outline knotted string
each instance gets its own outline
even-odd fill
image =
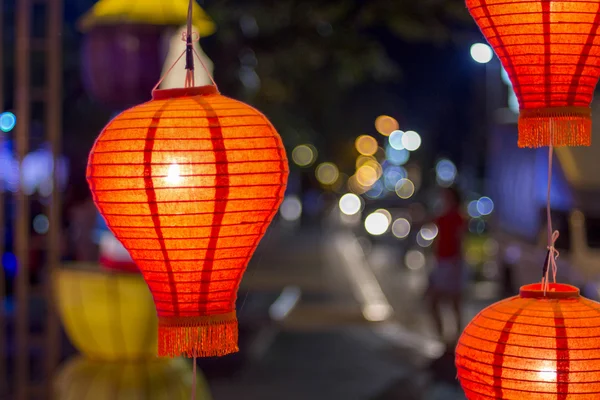
[[[197,378],[196,373],[197,375],[196,368],[197,370],[196,361],[196,353],[194,350],[193,362],[193,366],[192,385],[191,400],[195,400],[196,398],[196,385],[197,387],[196,380]]]
[[[553,282],[556,283],[557,265],[556,260],[559,256],[559,252],[555,247],[555,243],[559,236],[559,230],[553,231],[551,215],[551,188],[552,176],[553,154],[553,143],[552,130],[550,130],[550,138],[548,158],[548,174],[547,197],[546,211],[547,215],[547,235],[548,241],[546,259],[544,263],[542,275],[542,284],[544,295],[545,296],[548,289],[549,281],[549,272],[552,268]]]
[[[542,280],[543,290],[545,295],[548,288],[549,279],[549,275],[550,269],[552,270],[553,282],[556,283],[557,265],[556,260],[559,256],[559,251],[555,247],[555,243],[559,236],[559,231],[555,230],[552,234],[551,239],[551,244],[547,248],[548,250],[544,266],[544,270]]]
[[[193,10],[193,4],[194,0],[190,0],[189,4],[186,31],[182,35],[182,40],[186,42],[186,48],[170,67],[164,75],[160,79],[153,89],[153,91],[158,89],[158,88],[163,81],[169,74],[185,54],[186,58],[186,75],[184,87],[194,87],[195,83],[194,66],[193,55],[195,55],[218,93],[218,87],[211,73],[200,56],[193,47],[193,42],[199,41],[200,37],[199,32],[192,32]]]
[[[194,0],[190,0],[189,2],[187,22],[186,44],[186,48],[185,52],[186,56],[186,65],[185,67],[187,71],[186,73],[185,86],[186,88],[195,86],[194,67],[194,58],[193,43],[192,24],[193,4]]]

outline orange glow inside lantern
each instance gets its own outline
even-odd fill
[[[520,105],[519,128],[519,147],[591,145],[591,111],[590,106],[600,73],[600,0],[546,0],[542,1],[520,0],[466,0],[470,13],[495,51],[509,76]]]
[[[235,302],[240,280],[250,259],[282,201],[288,174],[287,160],[281,139],[266,117],[248,105],[220,95],[214,85],[181,89],[155,90],[151,101],[125,111],[107,125],[98,138],[90,154],[87,171],[88,181],[96,204],[111,230],[129,252],[141,271],[153,295],[159,319],[158,356],[217,356],[237,351],[237,326]]]
[[[456,364],[460,382],[469,400],[498,399],[517,399],[521,400],[538,399],[551,400],[574,399],[600,399],[600,349],[598,345],[600,338],[600,304],[581,297],[577,288],[562,284],[550,284],[547,292],[543,293],[541,283],[521,287],[520,295],[498,302],[485,309],[475,317],[465,329],[456,348]]]

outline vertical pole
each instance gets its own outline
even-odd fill
[[[16,195],[16,220],[14,226],[14,245],[17,258],[17,276],[16,281],[17,307],[15,336],[16,342],[15,362],[16,384],[16,400],[26,400],[29,381],[29,315],[28,311],[29,271],[28,251],[30,210],[27,197],[22,189],[22,162],[28,151],[29,143],[30,104],[30,50],[31,28],[31,0],[17,0],[16,5],[16,34],[15,65],[16,91],[15,95],[17,123],[15,129],[17,158],[19,162],[19,189]]]
[[[47,333],[47,342],[45,348],[47,352],[45,366],[49,394],[51,391],[52,377],[60,357],[60,328],[53,299],[52,282],[54,270],[59,266],[61,255],[61,232],[62,228],[60,207],[61,201],[58,170],[58,164],[61,151],[62,105],[62,44],[63,0],[48,0],[48,18],[47,79],[46,124],[53,160],[53,179],[51,199],[47,212],[49,217],[47,272],[45,283],[46,287],[46,302],[48,309],[46,325]]]
[[[0,261],[0,398],[8,397],[8,383],[6,375],[6,362],[7,358],[6,347],[6,315],[5,311],[6,291],[6,280],[4,266],[2,262]],[[0,0],[0,111],[4,111],[4,56],[4,50],[3,46],[4,36],[4,0]],[[0,260],[5,251],[5,242],[6,238],[5,231],[5,201],[4,196],[6,188],[4,182],[0,182]],[[0,153],[4,145],[4,134],[0,131]]]

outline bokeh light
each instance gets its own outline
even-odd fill
[[[342,213],[349,215],[354,215],[361,211],[362,205],[362,199],[355,194],[351,193],[347,193],[340,198],[339,203],[339,207]]]
[[[371,136],[367,135],[361,135],[356,139],[355,144],[356,149],[361,155],[370,156],[374,155],[378,149],[378,144],[376,139]]]
[[[420,136],[417,132],[413,131],[406,131],[402,136],[401,141],[402,139],[402,144],[406,150],[411,151],[416,151],[421,145],[422,141]]]
[[[358,183],[358,181],[356,177],[356,175],[353,175],[348,179],[347,184],[348,188],[351,192],[355,194],[360,195],[364,194],[368,189],[369,191],[369,187],[365,187]]]
[[[16,123],[16,116],[11,112],[2,112],[0,115],[0,129],[4,132],[9,132],[15,127]]]
[[[494,204],[492,200],[488,197],[483,196],[485,197],[482,197],[477,201],[476,206],[478,213],[482,215],[488,215],[492,213],[494,208]]]
[[[292,152],[292,159],[298,166],[303,167],[308,167],[314,163],[317,157],[317,153],[316,149],[312,146],[307,144],[303,144],[295,147]]]
[[[280,213],[283,219],[287,221],[294,221],[298,220],[301,216],[302,212],[302,204],[300,199],[296,196],[286,196],[280,207]]]
[[[402,142],[402,137],[403,139],[404,132],[399,130],[396,130],[391,133],[388,139],[389,143],[391,147],[397,150],[403,150],[404,146]]]
[[[469,225],[469,231],[472,233],[480,235],[484,233],[486,228],[486,224],[485,221],[479,218],[475,218],[470,220]]]
[[[10,253],[12,252],[7,252],[2,255],[1,261],[2,259],[2,265],[8,277],[13,277],[16,275],[18,267],[18,261],[15,255],[16,254]]]
[[[384,209],[379,209],[374,212],[379,213],[380,213],[384,215],[387,219],[388,221],[388,225],[392,223],[392,218],[391,214],[388,210]]]
[[[399,130],[399,124],[397,120],[392,117],[386,115],[382,115],[376,118],[375,125],[376,131],[385,136],[389,136],[393,131]]]
[[[477,208],[478,202],[479,201],[475,200],[470,202],[469,203],[467,209],[468,215],[473,218],[476,218],[481,216],[480,212],[478,210],[478,206]]]
[[[394,236],[400,239],[404,239],[405,238],[410,234],[411,226],[410,222],[405,218],[397,218],[392,225],[392,232]]]
[[[408,199],[413,196],[413,195],[415,191],[415,187],[412,181],[408,179],[404,178],[400,180],[399,180],[395,188],[396,194],[402,199]]]
[[[386,155],[387,159],[390,163],[394,165],[399,166],[406,164],[410,158],[410,154],[408,150],[404,149],[400,150],[395,149],[389,145],[386,150]]]
[[[357,157],[355,165],[356,169],[358,169],[362,166],[369,162],[371,162],[378,163],[374,156],[367,156],[361,155]]]
[[[375,184],[378,179],[378,172],[370,162],[360,167],[356,172],[356,178],[359,184],[363,186],[369,187]]]
[[[482,43],[476,43],[471,46],[470,51],[471,56],[473,59],[475,61],[482,64],[486,64],[490,62],[493,57],[493,52],[490,46],[486,44]]]
[[[433,240],[437,237],[439,231],[437,225],[434,223],[428,223],[423,226],[420,231],[421,236],[426,240],[432,241]]]
[[[407,171],[403,167],[395,166],[388,166],[383,173],[384,181],[385,188],[390,191],[394,191],[397,183],[400,180],[407,177]]]
[[[424,267],[426,262],[425,256],[422,251],[416,250],[409,250],[405,255],[405,263],[408,268],[412,270],[416,270],[420,269]]]
[[[376,181],[368,191],[366,191],[365,195],[371,199],[377,199],[381,198],[385,195],[383,182],[379,181]]]
[[[339,171],[337,166],[332,163],[327,162],[325,163],[321,163],[316,169],[316,176],[318,180],[321,184],[327,185],[331,185],[335,183],[339,176]]]
[[[375,211],[367,216],[364,223],[365,228],[368,233],[372,235],[377,236],[382,235],[387,232],[390,223],[387,215],[386,215],[379,211]]]
[[[37,234],[42,235],[46,234],[48,232],[49,228],[49,220],[47,216],[43,214],[39,214],[34,217],[33,222],[33,229]]]
[[[419,246],[425,248],[431,246],[431,244],[434,242],[431,240],[427,239],[423,237],[423,232],[421,229],[417,235],[416,241]]]
[[[454,163],[447,159],[442,159],[437,162],[436,167],[436,175],[438,183],[443,186],[447,186],[451,185],[455,181],[457,174],[457,169]]]
[[[498,253],[499,249],[499,245],[498,241],[492,238],[490,238],[485,241],[483,245],[483,249],[486,255],[490,257],[495,257]]]

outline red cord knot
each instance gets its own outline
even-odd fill
[[[196,42],[199,41],[200,37],[199,33],[197,32],[192,32],[191,34],[191,38],[192,42]],[[182,32],[181,36],[181,40],[185,42],[187,42],[188,36],[187,32]]]
[[[557,267],[556,260],[560,255],[559,251],[555,247],[555,243],[559,236],[559,231],[555,230],[551,236],[551,241],[547,247],[549,253],[548,256],[548,264],[546,267],[546,271],[543,283],[544,295],[548,289],[549,279],[548,273],[550,269],[552,270],[553,280],[555,284],[556,282]]]

